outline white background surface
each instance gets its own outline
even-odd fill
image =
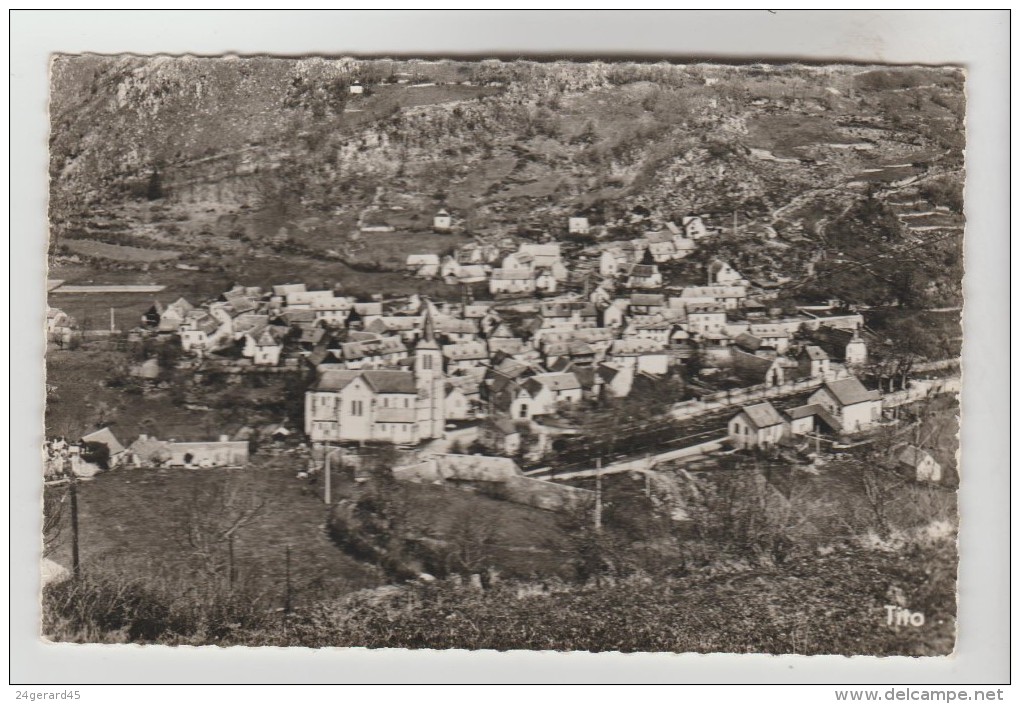
[[[11,18],[11,330],[18,330],[11,362],[11,682],[35,683],[332,682],[879,682],[926,683],[1003,682],[1008,678],[1009,454],[1008,330],[1009,312],[1009,15],[1003,12],[813,12],[756,10],[695,12],[203,12],[14,12]],[[957,656],[943,659],[522,653],[177,648],[52,645],[38,641],[38,551],[43,395],[43,341],[47,171],[47,62],[50,52],[151,53],[333,55],[537,56],[692,59],[720,61],[793,60],[958,64],[968,68],[967,224],[961,515],[960,635]]]

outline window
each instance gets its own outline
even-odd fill
[[[363,416],[363,401],[359,400],[353,400],[351,407],[351,414],[354,416]]]
[[[428,370],[432,370],[433,366],[432,365],[432,358],[429,354],[423,358],[423,369]]]
[[[403,407],[406,408],[404,409],[409,408],[409,400],[406,396],[403,400]]]

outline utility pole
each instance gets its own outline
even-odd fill
[[[290,614],[292,607],[291,580],[290,565],[291,560],[290,559],[291,549],[288,543],[285,548],[285,597],[284,614]]]
[[[235,561],[234,542],[234,534],[230,533],[228,540],[228,581],[230,589],[233,590],[237,577]]]
[[[71,547],[72,551],[72,573],[75,578],[80,577],[79,534],[78,514],[77,485],[76,477],[72,471],[69,484],[69,490],[71,517],[72,543]]]
[[[735,209],[733,213],[733,233],[736,237],[738,230],[738,219],[737,210]]]
[[[331,505],[331,446],[327,441],[325,448],[326,453],[324,465],[325,479],[324,486],[324,502],[327,506]]]
[[[598,457],[596,460],[596,479],[595,500],[594,527],[596,531],[601,531],[602,525],[602,485],[601,480],[602,458]]]
[[[111,333],[115,332],[115,312],[113,307],[111,305],[110,310],[110,331]]]

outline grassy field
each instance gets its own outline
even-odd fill
[[[208,509],[207,502],[226,487],[249,491],[267,503],[256,519],[236,533],[235,556],[241,579],[252,589],[280,596],[284,588],[286,548],[291,547],[291,581],[299,600],[302,595],[336,595],[379,584],[377,571],[347,556],[333,544],[324,529],[327,509],[305,482],[295,479],[296,468],[292,459],[259,458],[252,468],[240,470],[202,470],[168,469],[115,470],[79,484],[80,551],[84,569],[123,573],[154,578],[166,574],[182,577],[198,567],[195,552],[187,540],[193,511]],[[69,540],[65,539],[53,558],[61,564],[70,565]],[[65,486],[54,486],[46,491],[64,492]]]
[[[769,150],[777,156],[787,158],[800,158],[796,148],[815,144],[836,143],[847,141],[846,137],[842,136],[829,118],[795,114],[786,115],[759,115],[748,121],[749,136],[748,141],[749,145]]]
[[[341,262],[299,255],[267,254],[259,256],[220,262],[225,271],[189,271],[174,269],[147,272],[137,271],[112,271],[81,265],[71,265],[50,268],[49,279],[63,279],[70,284],[98,283],[119,284],[139,283],[165,285],[166,289],[158,294],[115,293],[111,294],[61,293],[59,289],[49,294],[49,305],[65,311],[87,329],[108,329],[110,308],[114,309],[118,329],[128,330],[137,325],[141,316],[157,299],[166,304],[182,296],[194,304],[214,298],[234,284],[268,287],[277,284],[303,282],[310,287],[338,285],[345,293],[366,297],[375,293],[397,296],[419,293],[441,299],[460,299],[460,286],[449,286],[441,281],[416,279],[397,271],[389,272],[358,271]],[[456,236],[426,235],[422,246],[420,237],[406,238],[397,233],[373,233],[372,237],[380,237],[382,251],[373,242],[371,259],[376,262],[387,251],[388,264],[402,266],[408,253],[440,252],[465,240]]]
[[[420,533],[437,539],[470,544],[485,553],[485,561],[493,565],[506,578],[556,577],[570,577],[568,541],[554,513],[495,499],[453,487],[426,485],[405,485],[403,493],[407,524],[418,527]]]
[[[149,263],[154,262],[174,260],[180,258],[180,252],[168,250],[155,250],[123,245],[111,244],[91,240],[71,239],[65,241],[65,246],[74,253],[92,257],[99,257],[116,261]]]
[[[106,381],[112,373],[128,364],[128,356],[124,353],[97,346],[75,350],[50,350],[47,355],[47,383],[56,389],[56,396],[49,399],[46,410],[46,433],[48,437],[63,436],[73,438],[107,424],[125,446],[133,441],[140,432],[157,432],[161,437],[196,438],[216,435],[215,429],[223,422],[223,415],[215,411],[188,410],[174,403],[169,392],[157,391],[135,394],[107,386]]]

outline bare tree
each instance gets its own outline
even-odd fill
[[[230,587],[236,583],[238,575],[234,551],[236,537],[241,530],[263,518],[267,502],[260,487],[253,484],[248,477],[230,477],[215,485],[213,489],[195,487],[181,527],[183,536],[194,556],[198,570],[214,580],[225,576]]]
[[[48,558],[62,543],[62,534],[64,522],[64,511],[66,491],[58,492],[52,487],[48,490],[44,489],[43,522],[43,556]]]
[[[463,510],[456,516],[447,537],[449,548],[446,558],[448,570],[464,573],[483,573],[492,566],[492,549],[498,534],[495,526],[492,521],[472,510]]]

